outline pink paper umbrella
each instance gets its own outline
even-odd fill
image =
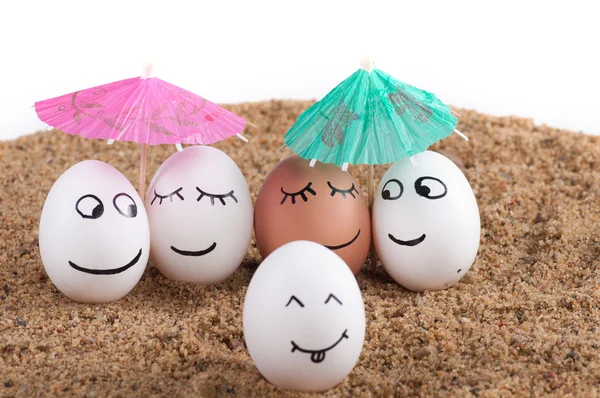
[[[235,135],[245,140],[240,134],[247,124],[244,119],[202,97],[155,77],[136,77],[94,87],[35,103],[35,109],[39,118],[51,126],[69,134],[112,141],[133,141],[141,144],[139,192],[142,199],[144,194],[147,145],[174,144],[212,144]]]

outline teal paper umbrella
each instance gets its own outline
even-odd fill
[[[344,166],[344,164],[388,164],[424,151],[432,144],[450,135],[455,129],[458,119],[453,114],[450,108],[430,93],[399,81],[379,69],[372,69],[372,63],[368,59],[361,68],[327,94],[324,98],[303,112],[284,137],[285,144],[303,158]]]
[[[336,164],[346,170],[349,164],[369,164],[369,207],[373,202],[373,165],[391,163],[407,157],[411,157],[426,150],[432,144],[448,136],[454,131],[467,141],[467,137],[455,129],[458,119],[450,108],[430,93],[397,80],[380,70],[373,67],[373,62],[366,57],[362,62],[362,67],[332,90],[321,100],[302,113],[284,137],[285,144],[302,158],[310,160],[312,166],[317,161]],[[375,254],[372,249],[371,258],[376,263]]]

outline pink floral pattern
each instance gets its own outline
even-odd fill
[[[40,119],[52,126],[65,132],[91,138],[111,139],[144,143],[153,145],[181,143],[190,144],[210,144],[240,133],[244,128],[246,123],[244,119],[195,94],[157,78],[132,78],[76,92],[36,103],[35,107]]]

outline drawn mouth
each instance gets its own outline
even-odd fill
[[[397,239],[391,234],[388,234],[388,237],[395,243],[399,245],[408,246],[413,247],[411,246],[415,246],[419,244],[425,240],[426,236],[425,234],[422,235],[418,238],[411,240],[405,241]]]
[[[68,262],[71,267],[79,271],[95,275],[112,275],[121,273],[125,271],[134,265],[138,262],[142,254],[142,249],[140,249],[137,255],[127,264],[121,267],[112,269],[91,269],[82,267],[70,261]]]
[[[350,245],[356,241],[360,234],[361,231],[360,228],[355,236],[355,237],[348,242],[340,245],[335,246],[331,246],[323,245],[327,248],[331,250],[338,250],[346,247]]]
[[[346,329],[336,343],[327,348],[320,350],[309,350],[300,348],[294,341],[290,341],[293,347],[291,351],[292,353],[297,350],[301,352],[311,354],[311,361],[315,363],[322,363],[325,358],[326,352],[332,349],[340,343],[344,338],[348,339],[347,330]]]
[[[188,251],[180,250],[176,248],[172,245],[171,248],[175,253],[185,256],[191,256],[196,257],[203,256],[210,253],[211,252],[216,248],[217,244],[215,241],[211,246],[204,250],[196,251]]]

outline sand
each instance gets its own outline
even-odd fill
[[[459,129],[472,138],[467,144],[455,135],[434,146],[460,163],[478,199],[482,225],[480,250],[473,266],[460,283],[445,291],[420,293],[408,292],[383,273],[373,276],[364,270],[357,276],[365,302],[368,324],[364,348],[357,366],[341,385],[326,394],[332,396],[524,396],[557,395],[597,396],[600,391],[599,283],[600,247],[600,138],[535,125],[530,119],[488,116],[460,109]],[[278,390],[261,377],[245,349],[242,328],[242,305],[246,287],[260,259],[254,242],[243,265],[228,280],[215,286],[196,286],[167,280],[151,264],[134,290],[118,302],[106,305],[81,305],[68,300],[52,284],[41,265],[37,238],[40,212],[47,192],[61,173],[76,162],[90,158],[109,162],[136,184],[140,149],[134,144],[86,140],[56,132],[43,132],[0,144],[1,191],[0,204],[0,397],[44,395],[109,396],[290,396],[295,394]],[[272,101],[228,107],[259,126],[259,130],[248,129],[249,145],[233,138],[217,146],[235,159],[248,181],[254,199],[265,176],[290,150],[280,150],[283,134],[309,102]],[[174,151],[174,147],[150,147],[148,181],[160,164]],[[366,166],[356,166],[349,169],[366,189]],[[381,177],[387,167],[376,167],[376,177]]]

